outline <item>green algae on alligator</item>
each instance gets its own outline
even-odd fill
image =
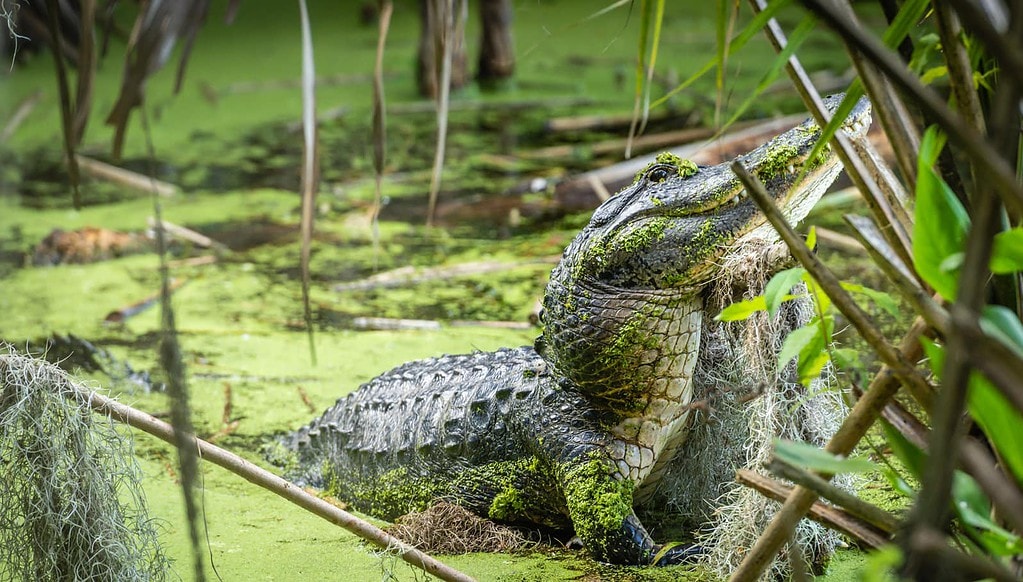
[[[322,486],[365,511],[391,519],[441,497],[496,520],[576,531],[596,559],[621,564],[676,563],[714,549],[683,544],[660,551],[633,510],[653,498],[668,468],[689,456],[685,438],[695,429],[694,401],[721,388],[696,382],[698,363],[712,360],[713,341],[701,341],[701,331],[715,332],[705,305],[721,280],[731,279],[723,269],[770,252],[778,240],[726,165],[695,169],[681,161],[662,157],[625,190],[605,202],[566,250],[549,283],[543,301],[543,334],[532,347],[436,358],[405,364],[370,381],[287,439],[296,456],[293,477]],[[830,152],[807,162],[820,131],[809,121],[739,158],[765,185],[791,222],[801,220],[842,169]],[[842,128],[852,136],[863,136],[869,120],[869,103],[860,102]],[[798,323],[798,312],[789,323],[763,338],[771,352],[783,333]],[[749,443],[733,441],[720,446],[742,451]],[[707,506],[716,496],[691,495],[696,502]],[[798,426],[792,432],[811,435],[817,428]],[[810,422],[807,415],[793,415],[789,423]],[[692,467],[698,473],[713,473],[720,468]],[[720,493],[720,479],[706,486]],[[833,111],[839,98],[827,101]]]

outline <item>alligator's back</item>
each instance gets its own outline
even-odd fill
[[[513,408],[532,397],[538,383],[522,381],[542,371],[543,361],[530,346],[493,352],[441,357],[407,363],[377,377],[339,401],[310,424],[290,435],[285,445],[296,452],[298,465],[291,476],[300,482],[330,489],[362,510],[389,519],[413,509],[445,491],[431,490],[412,491],[408,484],[450,483],[452,478],[467,470],[496,462],[522,459],[525,450],[506,425]]]

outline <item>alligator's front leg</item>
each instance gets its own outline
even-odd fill
[[[597,560],[619,564],[650,564],[655,552],[654,542],[635,516],[632,508],[634,485],[632,481],[622,477],[616,465],[601,448],[593,448],[562,463],[557,472],[569,514],[576,533]]]
[[[610,563],[640,565],[651,564],[659,549],[633,511],[635,484],[624,472],[614,453],[618,441],[608,428],[618,422],[613,413],[590,406],[584,397],[566,384],[556,388],[536,391],[537,399],[529,402],[511,424],[538,459],[543,460],[550,483],[560,495],[575,532],[596,560]],[[686,549],[678,548],[658,563],[677,563]],[[551,381],[550,377],[540,377],[537,382]]]

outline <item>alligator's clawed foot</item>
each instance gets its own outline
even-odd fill
[[[695,544],[675,543],[657,547],[654,560],[654,566],[666,566],[692,563],[705,554],[706,550],[701,546]]]

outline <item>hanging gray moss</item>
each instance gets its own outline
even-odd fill
[[[100,416],[74,398],[77,389],[65,372],[50,363],[16,354],[10,346],[0,344],[0,531],[0,580],[163,580],[169,565],[158,543],[157,531],[148,515],[141,485],[141,473],[134,459],[130,437],[117,431],[112,420]]]

